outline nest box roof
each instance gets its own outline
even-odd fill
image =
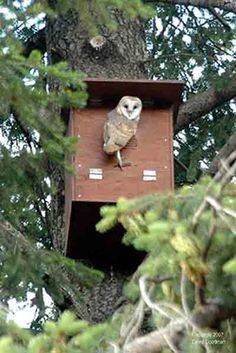
[[[120,98],[126,95],[139,97],[143,102],[144,105],[152,105],[164,107],[174,106],[174,115],[177,116],[178,107],[181,101],[181,96],[184,83],[183,81],[173,80],[153,80],[109,79],[88,78],[84,81],[87,83],[87,89],[89,96],[89,104],[102,104],[106,102],[118,102]]]

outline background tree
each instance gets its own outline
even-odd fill
[[[12,296],[22,301],[29,290],[35,293],[34,303],[38,306],[38,317],[34,325],[45,319],[44,289],[49,293],[58,307],[64,308],[72,306],[78,317],[94,321],[94,314],[89,311],[83,300],[84,294],[89,297],[87,288],[101,277],[98,272],[58,255],[64,247],[64,228],[63,215],[64,211],[63,178],[64,169],[70,171],[70,166],[63,161],[64,153],[72,153],[75,140],[64,136],[65,127],[59,112],[71,106],[84,106],[86,102],[82,72],[91,77],[127,78],[182,79],[186,82],[183,103],[180,108],[175,129],[175,146],[178,163],[176,170],[176,185],[196,182],[205,168],[214,176],[218,167],[220,158],[227,158],[236,147],[234,104],[232,100],[236,93],[235,66],[235,19],[236,7],[233,1],[176,0],[172,1],[143,1],[153,5],[152,9],[137,1],[96,0],[90,1],[79,0],[75,1],[33,1],[28,4],[20,2],[3,2],[1,10],[1,108],[1,119],[3,143],[1,147],[1,251],[0,260],[2,265],[1,280],[2,287],[1,296],[5,304]],[[98,307],[104,302],[106,289],[114,285],[114,297],[100,319],[110,316],[120,295],[124,278],[123,274],[108,272],[92,294],[92,299],[99,295]],[[204,281],[208,265],[199,261],[200,252],[191,266],[180,251],[178,261],[183,260],[182,269],[195,287],[198,279]],[[120,217],[120,204],[113,211],[113,221],[122,220],[123,224],[135,234],[130,222],[140,233],[142,218],[137,221],[132,218]],[[232,204],[232,194],[214,194],[214,200]],[[216,257],[220,268],[232,257],[232,253],[225,250],[221,257]],[[203,200],[204,187],[199,187],[201,197],[190,208],[194,212]],[[214,272],[208,290],[212,293],[216,287],[216,275],[223,272]],[[168,299],[176,302],[178,291],[172,287],[166,290],[173,297]],[[175,215],[160,215],[168,224]],[[178,241],[182,241],[176,233],[177,241],[172,246],[179,253]],[[232,232],[232,227],[228,230],[223,229],[224,239]],[[153,198],[147,208],[153,208],[158,202]],[[229,305],[234,291],[230,286],[230,295],[226,298]],[[214,207],[211,216],[207,220],[214,225]],[[168,248],[159,259],[165,264],[164,258],[168,253]],[[149,244],[136,246],[149,251]],[[171,229],[162,230],[168,239]],[[198,300],[202,300],[202,291],[198,290]],[[191,243],[189,252],[197,251]],[[109,225],[103,224],[100,230],[105,230]],[[214,317],[214,322],[221,321],[221,317]],[[197,79],[197,68],[202,72]],[[143,217],[142,209],[136,211]],[[208,229],[209,223],[201,225]],[[173,205],[174,209],[183,205]],[[146,284],[144,277],[141,286]],[[226,288],[231,279],[225,282]],[[196,268],[202,269],[194,274]]]

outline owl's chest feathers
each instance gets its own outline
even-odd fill
[[[130,126],[132,125],[123,122],[119,122],[116,126],[117,130],[117,134],[120,134],[128,137],[131,136],[131,137],[136,133],[137,129],[137,125]]]
[[[110,122],[116,129],[118,134],[119,133],[127,135],[132,134],[132,136],[136,133],[137,129],[138,122],[134,120],[133,121],[126,118],[126,117],[117,114],[116,117],[112,117],[110,118]]]
[[[109,118],[107,124],[107,128],[105,128],[106,134],[109,135],[105,137],[104,151],[109,154],[112,154],[119,150],[120,150],[125,147],[130,140],[135,134],[137,130],[138,121],[131,121],[129,120],[125,117],[117,113],[113,115],[112,112],[108,115]]]

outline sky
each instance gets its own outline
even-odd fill
[[[22,327],[28,328],[33,320],[35,316],[36,311],[36,307],[31,307],[31,301],[34,297],[33,293],[28,292],[27,297],[28,297],[26,302],[17,303],[15,299],[13,299],[9,300],[8,305],[9,303],[9,309],[8,320],[12,320]]]
[[[9,312],[8,317],[7,315],[8,320],[12,320],[16,323],[21,327],[25,328],[29,328],[31,323],[36,316],[37,312],[36,306],[32,306],[32,302],[31,302],[34,297],[34,293],[28,292],[27,296],[27,300],[24,302],[19,303],[14,299],[12,299],[8,302],[9,306]],[[52,301],[45,291],[44,290],[44,296],[45,304],[49,308],[45,311],[48,315],[52,309]]]

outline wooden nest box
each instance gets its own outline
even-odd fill
[[[89,79],[86,81],[89,95],[89,101],[86,109],[71,109],[67,134],[79,137],[78,154],[66,157],[73,165],[76,172],[75,176],[66,175],[65,182],[65,213],[66,235],[66,255],[73,258],[88,260],[93,264],[103,269],[110,266],[127,269],[134,269],[140,262],[143,254],[121,244],[122,228],[118,226],[107,234],[103,235],[96,233],[95,226],[100,219],[99,210],[102,205],[115,202],[119,196],[134,197],[154,192],[173,190],[174,184],[173,161],[173,122],[176,118],[183,85],[180,81],[121,80],[113,80]],[[122,157],[130,161],[131,165],[121,170],[115,166],[115,156],[107,156],[103,151],[103,128],[109,111],[115,108],[121,98],[127,96],[138,96],[142,100],[143,108],[135,139],[131,140],[128,146],[122,150]]]

